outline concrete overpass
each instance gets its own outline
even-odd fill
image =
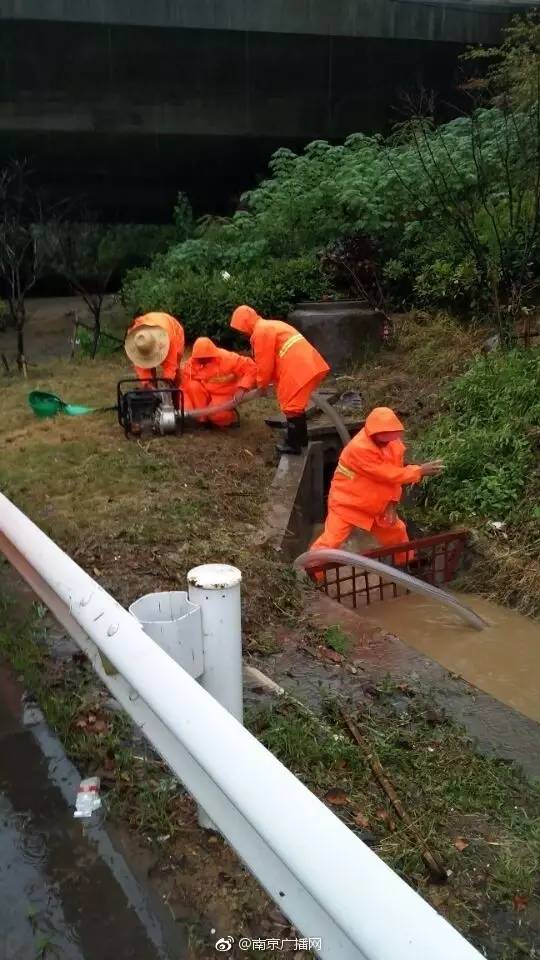
[[[166,217],[178,187],[192,193],[199,209],[221,209],[264,169],[270,152],[281,144],[299,147],[313,138],[339,139],[354,131],[382,131],[400,117],[396,108],[401,93],[435,88],[445,101],[455,100],[454,82],[459,55],[467,43],[496,42],[511,14],[535,4],[469,0],[242,0],[0,0],[0,161],[15,153],[29,155],[44,181],[61,196],[86,191],[92,204],[106,207],[111,216]]]

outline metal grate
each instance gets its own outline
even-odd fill
[[[405,571],[417,578],[437,586],[450,582],[455,576],[462,560],[469,535],[465,529],[412,540],[391,548],[381,547],[367,551],[364,555]],[[405,588],[399,586],[384,575],[376,574],[348,565],[330,564],[321,569],[322,577],[318,585],[326,594],[341,603],[356,608],[377,601],[393,598],[406,592]],[[410,553],[411,557],[406,564],[397,564],[396,556],[404,553]]]

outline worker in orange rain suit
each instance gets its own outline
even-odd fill
[[[401,498],[403,485],[419,483],[423,477],[439,475],[443,468],[443,462],[438,460],[420,465],[404,466],[405,447],[402,441],[404,426],[393,411],[386,407],[377,407],[368,415],[364,427],[343,449],[332,480],[328,500],[328,513],[323,534],[311,545],[311,550],[326,548],[339,548],[348,537],[354,526],[369,531],[381,545],[391,547],[409,541],[406,524],[397,516],[397,506]],[[396,555],[396,563],[402,565],[415,558],[411,551],[405,551]]]
[[[135,318],[127,333],[125,341],[125,350],[128,357],[133,363],[136,375],[146,387],[151,388],[157,375],[157,368],[161,367],[163,379],[171,381],[174,386],[181,387],[181,364],[185,343],[184,331],[180,322],[166,313],[152,312]],[[175,398],[176,406],[179,398]]]
[[[234,399],[239,400],[248,391],[256,387],[257,369],[253,359],[219,347],[206,337],[201,337],[196,340],[193,346],[191,358],[182,368],[182,382],[187,396],[186,409],[217,405]],[[227,427],[239,421],[235,409],[199,418],[202,422],[207,421],[219,427]]]
[[[327,363],[311,344],[293,327],[279,320],[268,320],[260,317],[253,308],[243,305],[234,310],[230,324],[233,329],[249,336],[257,369],[257,386],[264,390],[272,383],[276,386],[278,403],[287,421],[287,435],[284,443],[276,446],[280,453],[299,454],[303,446],[307,446],[308,438],[306,412],[310,397],[328,373],[330,369]]]

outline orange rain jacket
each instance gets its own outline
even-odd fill
[[[257,369],[257,386],[264,390],[272,383],[276,385],[279,406],[285,415],[293,416],[303,413],[307,408],[310,396],[328,373],[330,368],[324,359],[306,339],[290,325],[278,320],[266,320],[259,316],[254,309],[248,306],[241,306],[234,311],[231,321],[231,328],[249,336]]]
[[[169,351],[161,366],[163,378],[174,382],[177,386],[180,385],[180,364],[184,352],[185,342],[184,330],[180,322],[166,313],[152,312],[145,315],[140,316],[135,319],[128,332],[132,332],[140,326],[158,326],[165,330],[169,337]],[[149,368],[134,367],[138,379],[145,381],[153,379],[153,371]]]
[[[390,503],[399,503],[403,485],[419,483],[422,478],[420,465],[404,466],[405,447],[401,440],[395,440],[382,447],[377,446],[371,438],[374,434],[405,429],[393,410],[385,407],[374,408],[367,418],[364,427],[346,446],[342,452],[331,485],[328,501],[329,512],[335,512],[341,519],[358,527],[369,530],[372,526],[375,518],[383,518],[386,509]]]
[[[254,361],[249,357],[244,356],[217,346],[208,337],[201,337],[196,340],[193,347],[191,358],[191,375],[196,379],[203,382],[215,402],[229,399],[240,389],[249,390],[254,389],[257,379],[257,369]],[[202,359],[210,359],[210,363],[204,364],[198,363]]]
[[[186,409],[194,409],[198,406],[212,406],[230,400],[239,389],[250,390],[256,386],[257,372],[256,365],[252,359],[219,347],[208,338],[203,337],[196,340],[193,347],[191,358],[182,368],[182,380],[185,390]],[[210,417],[210,421],[220,426],[226,426],[238,420],[234,411],[225,411]],[[210,359],[209,363],[203,364],[198,362],[202,359]]]

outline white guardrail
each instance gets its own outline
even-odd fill
[[[222,667],[231,670],[227,707],[241,717],[241,697],[236,680],[238,664],[213,659],[206,673],[204,664],[197,669],[207,690],[145,632],[140,622],[120,605],[4,496],[0,494],[0,549],[89,658],[97,674],[205,812],[215,826],[304,938],[310,938],[318,956],[332,960],[475,960],[482,956],[282,765],[215,698],[221,679],[217,674]],[[220,576],[212,582],[207,576],[212,567],[192,571],[189,604],[175,613],[181,616],[200,605],[204,649],[240,632],[239,610],[240,574],[232,568],[214,567]]]

